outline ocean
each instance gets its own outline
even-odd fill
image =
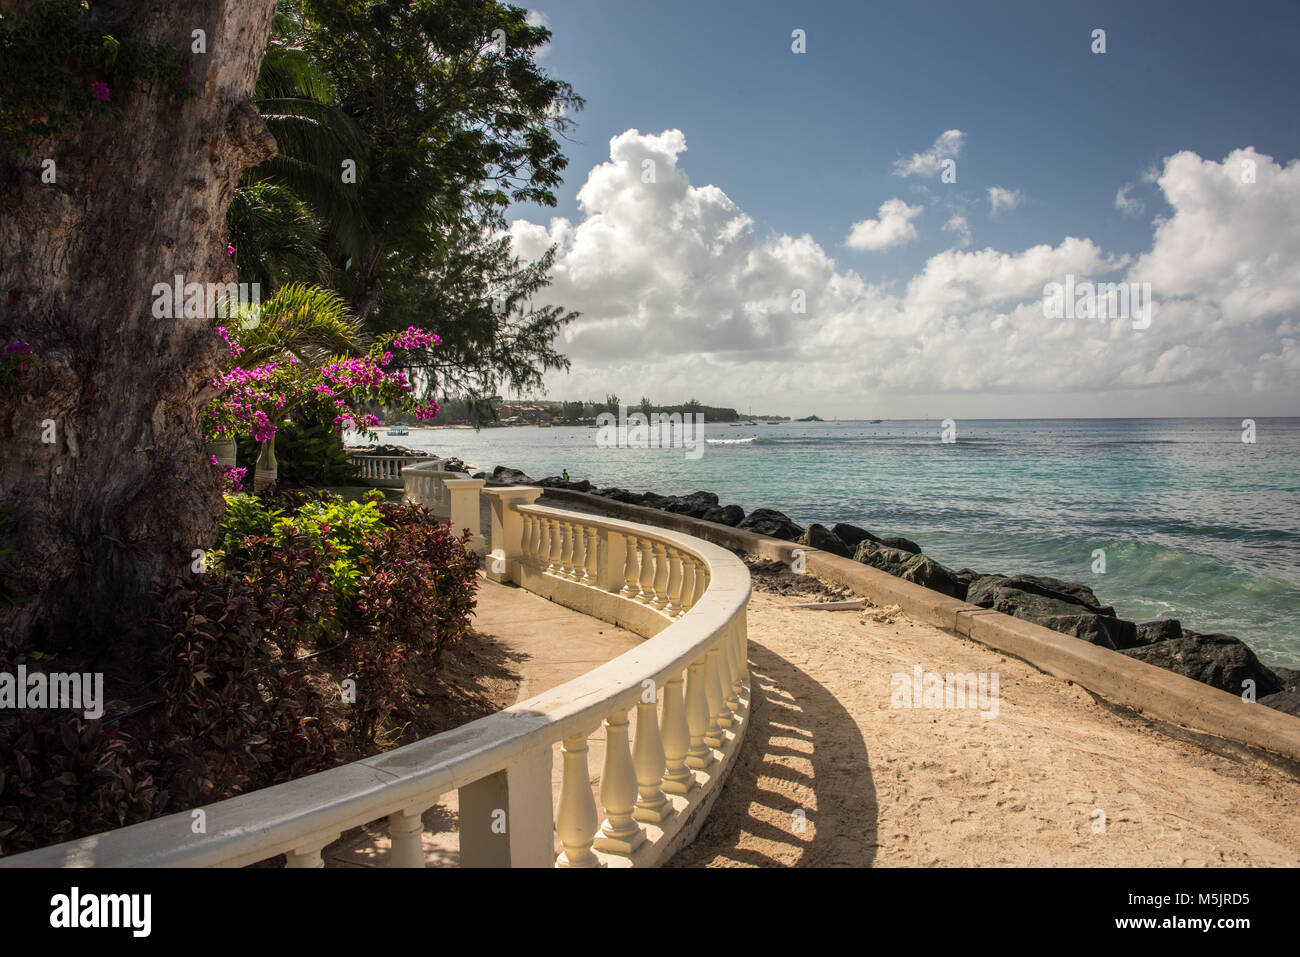
[[[776,508],[799,524],[853,522],[881,536],[900,535],[918,542],[926,554],[953,568],[1046,575],[1087,584],[1122,617],[1140,621],[1173,616],[1195,631],[1233,633],[1247,642],[1267,665],[1300,666],[1300,418],[1255,419],[1254,442],[1243,442],[1242,418],[1228,419],[958,420],[954,442],[942,442],[940,421],[836,421],[736,427],[705,423],[705,452],[693,459],[681,449],[598,448],[592,428],[412,429],[408,437],[379,439],[461,458],[478,470],[506,464],[539,479],[567,469],[572,479],[662,494],[715,491],[723,504]],[[1097,550],[1104,550],[1104,572],[1098,569]]]

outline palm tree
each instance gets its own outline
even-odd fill
[[[311,209],[288,188],[269,181],[249,183],[237,189],[228,211],[229,237],[234,248],[239,281],[259,284],[262,290],[272,294],[286,283],[296,279],[327,286],[333,283],[333,267],[322,247],[323,229]]]
[[[360,203],[358,185],[367,174],[368,150],[359,126],[335,105],[334,92],[320,67],[300,45],[296,22],[282,11],[277,16],[254,90],[255,103],[278,144],[277,155],[247,172],[227,213],[241,281],[263,283],[269,293],[293,278],[334,286],[333,263],[358,261],[371,242],[371,232]]]
[[[369,344],[369,339],[343,299],[334,291],[317,286],[294,282],[280,287],[270,299],[255,309],[242,308],[238,341],[245,351],[239,358],[243,366],[255,366],[280,358],[291,357],[307,366],[317,367],[336,355],[364,353]]]

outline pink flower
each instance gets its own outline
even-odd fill
[[[236,248],[232,244],[228,244],[226,252],[227,252],[227,256],[232,256],[236,253]]]
[[[91,85],[92,95],[97,99],[103,102],[109,102],[110,98],[110,89],[106,83],[102,82],[96,82]]]

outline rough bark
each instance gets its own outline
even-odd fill
[[[182,103],[142,82],[112,93],[125,118],[86,121],[23,157],[0,148],[0,345],[15,339],[31,343],[39,356],[36,374],[17,395],[0,394],[0,508],[10,511],[0,546],[12,548],[1,589],[26,597],[17,607],[0,607],[0,632],[46,648],[95,647],[126,637],[145,619],[165,612],[177,580],[190,572],[192,550],[211,546],[221,507],[219,475],[208,460],[199,422],[224,347],[208,318],[153,318],[153,285],[181,274],[187,282],[231,282],[236,274],[226,251],[225,213],[242,170],[273,154],[274,144],[250,98],[268,35],[276,0],[104,0],[93,5],[107,34],[176,46],[197,96]],[[57,161],[57,183],[41,183],[41,163],[47,156]],[[194,29],[206,30],[207,53],[192,53]],[[55,443],[42,442],[46,419],[55,422]],[[26,3],[0,0],[2,8],[24,10]]]

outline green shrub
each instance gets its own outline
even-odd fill
[[[337,486],[350,484],[355,480],[357,469],[351,462],[331,424],[289,422],[280,428],[275,437],[275,452],[278,464],[278,481],[292,485]]]

